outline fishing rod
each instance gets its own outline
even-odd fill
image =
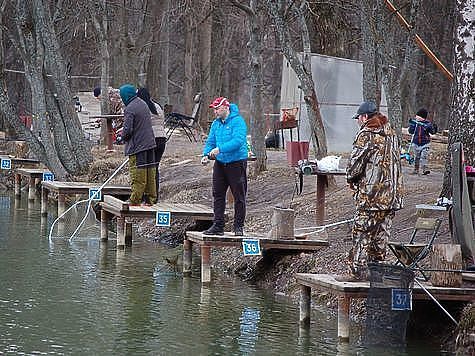
[[[453,75],[437,57],[426,44],[421,38],[418,34],[414,33],[414,38],[416,43],[419,47],[429,58],[446,77],[451,81],[453,80]],[[412,26],[410,25],[398,10],[392,3],[390,0],[385,0],[386,5],[391,12],[396,15],[398,20],[403,27],[410,32],[413,30]]]

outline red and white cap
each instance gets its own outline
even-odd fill
[[[213,101],[209,106],[209,108],[213,108],[215,109],[220,107],[223,106],[229,107],[230,105],[230,104],[227,98],[223,97],[218,97],[213,100]]]

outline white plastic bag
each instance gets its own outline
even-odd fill
[[[319,170],[324,171],[335,171],[339,169],[339,162],[341,158],[341,156],[327,156],[318,161],[317,159],[317,165]]]

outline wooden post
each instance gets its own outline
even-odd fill
[[[209,284],[211,281],[210,259],[210,246],[206,246],[202,245],[201,248],[201,278],[202,284]]]
[[[183,275],[189,277],[187,276],[191,276],[192,272],[192,244],[193,243],[186,239],[184,240],[183,249]]]
[[[41,216],[47,216],[47,208],[48,200],[49,190],[44,187],[42,187],[41,192]]]
[[[128,246],[132,246],[133,233],[132,228],[132,223],[128,222],[126,222],[125,225],[125,245]]]
[[[125,248],[125,217],[119,216],[117,218],[117,247],[118,249],[122,249]]]
[[[349,340],[349,324],[350,302],[351,298],[347,296],[343,296],[338,298],[338,337],[339,341],[348,342]]]
[[[28,196],[28,200],[35,200],[36,191],[35,178],[31,177],[29,179],[29,187]]]
[[[106,141],[107,149],[109,150],[113,150],[113,139],[112,141],[113,133],[112,122],[112,118],[106,118],[106,131],[107,129],[106,136]]]
[[[59,193],[58,196],[58,217],[65,212],[66,208],[65,194],[61,193]]]
[[[443,269],[462,270],[462,258],[460,245],[456,244],[434,244],[431,259],[431,268],[436,269]],[[462,283],[462,274],[458,272],[439,272],[435,271],[431,273],[430,280],[433,286],[448,287],[460,287]]]
[[[16,197],[20,197],[21,195],[21,175],[17,173],[15,173],[15,195]]]
[[[103,209],[101,209],[101,241],[105,242],[106,241],[108,240],[108,229],[109,213]]]
[[[311,298],[311,288],[307,286],[301,284],[300,289],[300,315],[299,320],[300,326],[309,326],[310,324],[310,320]]]
[[[327,176],[322,174],[317,174],[316,191],[316,221],[317,225],[322,225],[324,224],[325,214],[325,191],[327,183]]]
[[[295,213],[293,209],[284,208],[278,207],[274,207],[273,215],[271,221],[270,238],[277,239],[294,239],[294,217]]]

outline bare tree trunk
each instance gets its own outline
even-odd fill
[[[467,163],[473,166],[475,165],[475,62],[473,58],[475,51],[475,28],[473,25],[475,22],[475,10],[473,6],[473,1],[467,0],[457,0],[456,8],[458,22],[456,26],[456,30],[454,47],[455,51],[454,56],[454,77],[452,101],[452,110],[449,125],[449,143],[448,145],[449,151],[452,144],[456,142],[462,142],[464,150],[464,156]],[[449,154],[446,163],[446,168],[441,196],[451,196],[450,179],[451,168]]]
[[[259,0],[250,0],[250,6],[244,5],[236,1],[230,1],[236,6],[245,11],[248,16],[250,35],[248,46],[250,61],[250,78],[251,82],[250,101],[250,131],[254,153],[257,158],[253,166],[253,173],[257,175],[266,169],[266,161],[265,132],[265,124],[262,106],[263,77],[262,36],[264,32],[261,22],[262,17],[258,15],[259,4]]]
[[[379,73],[380,71],[376,56],[376,49],[377,45],[370,29],[372,24],[374,27],[374,20],[376,17],[376,8],[373,0],[361,0],[361,24],[370,24],[370,26],[361,26],[362,40],[363,80],[363,100],[372,100],[379,106],[381,99],[381,81]]]
[[[192,43],[193,45],[194,30],[191,22],[186,21],[185,26],[185,47],[184,70],[184,109],[185,113],[191,113],[193,104],[192,82],[193,78],[192,68],[193,50]]]
[[[211,85],[211,70],[210,66],[211,60],[211,32],[212,24],[211,5],[210,0],[206,0],[201,3],[205,13],[205,18],[202,23],[200,29],[200,62],[201,66],[200,73],[201,80],[202,102],[203,103],[199,123],[202,128],[206,128],[208,124],[209,112],[206,108],[211,100],[211,95],[210,91]]]
[[[159,102],[163,104],[169,104],[168,78],[169,68],[169,52],[170,18],[170,0],[164,0],[164,9],[162,19],[162,30],[160,33],[160,78],[158,86],[159,88]]]
[[[300,81],[307,109],[309,121],[312,133],[312,137],[316,151],[316,157],[320,158],[327,155],[327,147],[326,136],[322,118],[320,113],[319,104],[312,75],[305,67],[304,63],[300,60],[291,40],[289,31],[290,31],[289,25],[285,20],[287,16],[287,2],[283,0],[278,1],[279,5],[275,1],[267,0],[270,15],[278,33],[281,47],[284,55],[288,61]],[[308,43],[308,33],[305,22],[301,20],[300,25],[304,36],[303,40]],[[303,16],[301,12],[297,10],[297,17]],[[308,44],[304,45],[308,48]]]

